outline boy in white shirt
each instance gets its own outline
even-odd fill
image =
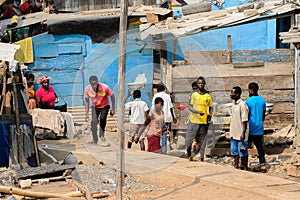
[[[144,141],[145,137],[144,134],[139,135],[139,130],[142,128],[149,110],[149,109],[146,103],[140,99],[141,95],[141,91],[140,90],[137,90],[133,91],[133,96],[134,100],[129,102],[125,104],[125,109],[129,110],[130,118],[130,128],[129,139],[128,143],[127,148],[131,148],[133,140],[136,144],[139,142],[141,150],[145,152],[145,146]]]

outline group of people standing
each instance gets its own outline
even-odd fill
[[[238,86],[233,87],[231,91],[230,96],[233,101],[233,104],[230,113],[231,118],[230,123],[230,138],[231,136],[230,151],[234,160],[233,164],[235,168],[246,170],[248,169],[248,151],[249,145],[253,143],[258,151],[259,159],[259,170],[262,172],[266,172],[265,156],[263,146],[264,123],[266,108],[266,103],[263,97],[259,96],[258,93],[259,87],[257,83],[253,82],[248,84],[249,97],[245,102],[241,99],[242,89]],[[205,88],[206,83],[204,77],[200,77],[192,84],[193,90],[190,97],[188,107],[191,113],[189,117],[188,125],[185,143],[186,143],[187,153],[188,158],[192,161],[196,155],[200,150],[205,148],[205,138],[207,134],[213,111],[213,105],[212,98],[208,91]],[[193,141],[196,141],[195,148],[192,149],[192,145]],[[203,154],[199,160],[204,161]]]
[[[266,102],[263,97],[259,96],[258,93],[259,87],[257,83],[251,81],[248,85],[249,98],[245,102],[241,99],[242,89],[238,86],[233,87],[230,95],[234,102],[231,111],[230,135],[232,136],[231,143],[231,154],[234,159],[234,167],[247,170],[248,168],[248,146],[253,142],[257,150],[259,158],[259,170],[262,172],[266,172],[266,168],[265,157],[263,146],[264,124],[265,115],[266,111]],[[238,164],[241,159],[241,165]]]
[[[28,109],[31,110],[36,108],[47,109],[54,109],[55,105],[58,101],[58,97],[54,89],[49,83],[50,79],[48,76],[44,76],[40,77],[39,81],[40,85],[39,89],[35,91],[34,84],[35,78],[34,74],[30,72],[25,72],[24,76],[26,80],[27,96]]]
[[[253,142],[256,147],[259,156],[260,170],[265,173],[266,169],[265,156],[263,148],[264,121],[266,109],[266,102],[258,93],[259,87],[257,83],[253,82],[248,85],[249,97],[245,102],[241,99],[242,89],[238,86],[233,87],[230,94],[233,104],[230,112],[231,116],[230,130],[231,142],[230,150],[234,160],[234,168],[248,169],[248,150],[249,144]],[[148,142],[147,151],[166,154],[167,148],[167,138],[166,140],[167,131],[171,129],[171,122],[177,122],[170,95],[165,92],[166,87],[162,84],[157,85],[157,93],[153,96],[151,110],[145,102],[141,100],[141,90],[134,90],[132,94],[134,100],[126,103],[125,108],[129,110],[130,118],[130,133],[127,148],[131,148],[133,143],[139,143],[141,150],[145,151],[145,137]],[[185,144],[188,158],[192,161],[203,145],[206,137],[213,112],[213,102],[212,97],[205,88],[206,82],[204,77],[199,77],[193,85],[193,90],[190,96],[188,104],[188,108],[190,112],[187,129]],[[85,88],[84,95],[86,102],[86,120],[88,121],[89,108],[92,107],[92,118],[91,125],[92,127],[93,143],[98,143],[97,125],[100,121],[100,126],[99,135],[102,142],[106,140],[104,136],[104,132],[106,124],[106,119],[109,112],[111,116],[115,113],[115,98],[113,92],[107,85],[98,82],[97,76],[91,76],[89,80],[90,84]],[[192,141],[196,141],[195,148],[192,149]],[[108,97],[111,97],[112,107],[110,111],[110,103]],[[90,106],[90,98],[92,101],[92,106]],[[204,161],[204,157],[201,157],[201,161]],[[241,159],[241,165],[238,164]]]

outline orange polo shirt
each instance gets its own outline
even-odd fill
[[[112,90],[106,85],[101,83],[98,83],[99,89],[97,93],[95,92],[90,84],[87,86],[86,87],[84,91],[84,98],[91,98],[93,105],[96,108],[103,108],[108,105],[110,105],[110,103],[108,97],[108,96],[112,96],[113,94]]]

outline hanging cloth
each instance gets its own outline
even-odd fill
[[[17,42],[15,42],[15,44],[20,45],[20,49],[16,51],[14,59],[21,62],[22,63],[32,63],[34,62],[33,49],[32,41],[32,37],[28,37],[28,38],[21,40]]]

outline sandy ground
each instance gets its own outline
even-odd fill
[[[131,200],[148,199],[156,199],[167,200],[171,199],[175,200],[190,199],[200,200],[205,199],[239,199],[243,198],[252,199],[277,199],[276,197],[272,198],[263,196],[252,191],[246,190],[241,190],[241,189],[200,180],[195,179],[193,182],[187,183],[181,185],[175,184],[171,182],[166,182],[162,185],[150,185],[154,183],[135,182],[135,184],[141,184],[141,187],[148,187],[144,190],[137,186],[138,189],[129,189],[124,187],[123,192],[123,199]],[[109,142],[114,145],[118,145],[118,136],[117,132],[106,132],[106,136]],[[91,135],[84,135],[84,138],[79,139],[75,139],[74,141],[81,142],[86,141],[91,139]],[[107,199],[117,199],[114,191],[112,191]],[[283,178],[287,176],[279,173],[270,174],[269,175],[277,176]],[[139,144],[133,144],[131,149],[139,150]],[[125,137],[125,148],[127,148],[127,134]],[[182,155],[185,151],[179,151],[178,156]],[[153,176],[156,176],[155,172],[153,172]],[[164,177],[161,178],[164,179]]]

